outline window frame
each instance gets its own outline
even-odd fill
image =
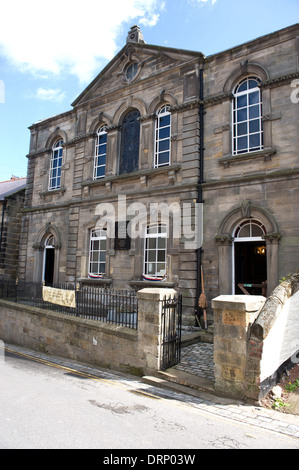
[[[93,170],[93,179],[96,180],[100,179],[105,178],[106,174],[106,170],[107,148],[107,125],[103,125],[98,129],[97,133],[95,149],[94,163]],[[97,175],[98,171],[100,168],[104,168],[104,174],[102,175]],[[105,156],[105,161],[104,165],[103,163],[99,164],[100,158],[101,157],[102,157]],[[105,145],[105,152],[101,154],[100,151]],[[100,143],[100,139],[104,137],[102,136],[105,136],[105,141]]]
[[[61,139],[56,140],[52,147],[49,176],[48,190],[51,191],[56,190],[61,188],[61,174],[63,154],[63,145],[64,141],[60,138]]]
[[[136,77],[136,76],[138,72],[138,63],[134,61],[128,64],[125,69],[125,77],[129,83],[130,82]]]
[[[128,174],[136,172],[139,170],[140,158],[140,149],[141,129],[140,120],[141,114],[138,108],[134,107],[127,110],[121,121],[120,149],[119,156],[119,165],[118,169],[119,175]]]
[[[106,273],[107,259],[107,229],[98,229],[94,228],[90,230],[89,243],[89,250],[88,273],[88,277],[93,278],[100,278],[104,277]],[[98,242],[99,247],[96,249],[94,248],[95,242]],[[104,260],[101,260],[101,253],[104,253]],[[101,242],[105,242],[104,247],[101,247]],[[95,260],[94,257],[94,253],[98,253]],[[98,265],[96,270],[93,265]],[[95,236],[96,233],[100,234]]]
[[[242,242],[243,241],[253,241],[260,240],[264,239],[262,237],[266,235],[266,229],[262,222],[256,219],[244,219],[237,225],[233,233],[234,241]],[[242,235],[242,231],[248,226],[249,228],[249,235],[247,236]],[[255,235],[253,234],[255,227],[258,227],[260,233],[259,235]]]
[[[152,279],[161,280],[166,277],[167,273],[167,225],[163,223],[154,223],[156,224],[147,225],[145,228],[144,251],[143,276],[146,280],[152,278]],[[155,260],[149,260],[149,252],[155,252]],[[158,241],[160,239],[165,239],[165,246],[161,248]],[[164,252],[164,261],[158,259],[159,252]],[[158,270],[158,264],[164,265],[164,268]],[[148,268],[150,264],[154,264],[154,270]],[[155,240],[155,243],[150,245],[150,240]],[[152,230],[156,229],[156,231]]]
[[[169,166],[171,163],[171,118],[170,105],[166,104],[159,108],[156,114],[155,127],[155,149],[154,164],[154,168],[159,168],[165,166]],[[160,130],[169,128],[169,135],[163,138],[160,138]],[[161,120],[167,116],[169,116],[169,124],[165,125],[166,126],[161,126]],[[166,162],[160,163],[161,155],[168,153],[168,161]],[[168,150],[164,149],[160,150],[160,146],[161,144],[165,145],[168,141]]]
[[[262,81],[256,76],[251,75],[241,79],[234,88],[232,106],[232,155],[236,156],[263,150],[264,148],[263,136],[262,103],[262,94],[258,85]],[[256,145],[251,144],[250,141],[255,136],[259,136],[259,143]],[[250,112],[254,112],[256,107],[258,107],[258,112],[257,116],[250,116]],[[252,103],[250,101],[257,92],[258,100]],[[257,86],[250,88],[250,81],[255,81]],[[239,91],[244,84],[247,84],[246,89]],[[257,125],[258,121],[258,131],[252,128]],[[241,140],[244,142],[243,147],[237,147],[241,144]],[[246,118],[240,116],[246,113]],[[242,101],[247,103],[243,104],[242,105]]]

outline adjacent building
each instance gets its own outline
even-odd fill
[[[18,276],[18,267],[19,253],[20,235],[22,219],[22,212],[24,205],[26,181],[26,178],[18,178],[13,175],[9,181],[0,182],[0,280],[15,280]]]
[[[26,199],[23,213],[18,276],[23,280],[53,284],[65,282],[134,289],[150,286],[174,287],[182,293],[184,323],[194,324],[194,313],[199,313],[198,299],[202,289],[202,270],[206,297],[210,300],[218,295],[245,292],[268,295],[282,277],[298,270],[299,262],[299,154],[299,92],[299,28],[298,24],[208,57],[202,53],[146,44],[138,26],[131,27],[124,47],[72,104],[72,110],[32,125],[28,165]]]

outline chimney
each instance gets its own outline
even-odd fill
[[[128,34],[127,39],[127,43],[143,43],[144,45],[145,41],[143,40],[143,36],[142,33],[140,29],[137,25],[133,25],[135,26],[132,26]]]

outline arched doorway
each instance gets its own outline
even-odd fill
[[[54,276],[55,256],[55,243],[54,236],[50,235],[46,238],[44,247],[43,270],[43,281],[46,286],[50,286],[53,285]]]
[[[267,250],[265,241],[263,237],[266,235],[266,228],[259,220],[251,219],[246,219],[237,225],[233,233],[233,246],[232,253],[233,257],[232,266],[232,290],[233,294],[237,294],[266,295],[267,271]]]
[[[278,255],[279,241],[281,237],[275,220],[269,211],[254,204],[246,200],[234,207],[224,216],[219,225],[218,232],[213,239],[217,245],[218,251],[218,276],[219,294],[228,294],[229,295],[237,293],[235,287],[239,283],[244,283],[253,284],[253,278],[264,281],[267,279],[267,291],[264,295],[269,296],[278,283]],[[250,275],[250,280],[245,282],[248,278],[239,279],[241,275],[245,270],[244,259],[247,262],[247,271]],[[238,265],[235,264],[235,258],[238,258]]]
[[[33,282],[38,283],[44,282],[48,285],[55,284],[64,280],[59,278],[59,266],[61,247],[61,237],[58,228],[50,223],[49,223],[42,227],[41,227],[36,237],[35,242],[32,246],[35,252],[33,270],[32,274]]]

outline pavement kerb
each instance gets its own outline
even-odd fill
[[[284,414],[274,410],[267,409],[257,405],[247,404],[232,398],[221,396],[211,389],[212,384],[210,380],[207,387],[205,387],[205,380],[191,374],[181,372],[171,368],[164,372],[158,372],[156,376],[146,376],[142,377],[142,381],[149,385],[166,389],[180,394],[181,393],[192,396],[197,407],[207,412],[226,418],[232,419],[242,423],[277,432],[299,439],[299,420],[298,416],[288,414]]]
[[[134,380],[138,380],[142,383],[161,389],[165,388],[177,394],[176,400],[189,401],[192,405],[202,410],[219,416],[220,417],[231,419],[247,424],[281,433],[299,439],[299,420],[298,416],[284,414],[274,410],[269,410],[265,408],[247,404],[230,398],[212,394],[210,390],[203,387],[203,382],[201,382],[202,389],[190,387],[190,383],[199,383],[199,377],[180,371],[169,369],[161,377],[154,376],[134,377]],[[13,350],[27,353],[33,357],[39,358],[52,363],[84,371],[88,373],[101,376],[104,374],[117,376],[121,380],[127,377],[127,374],[101,368],[97,368],[90,364],[82,364],[72,360],[41,353],[17,346],[5,344],[5,346]],[[189,385],[184,385],[174,382],[174,377],[181,377]],[[186,396],[192,397],[192,400],[186,400]]]

